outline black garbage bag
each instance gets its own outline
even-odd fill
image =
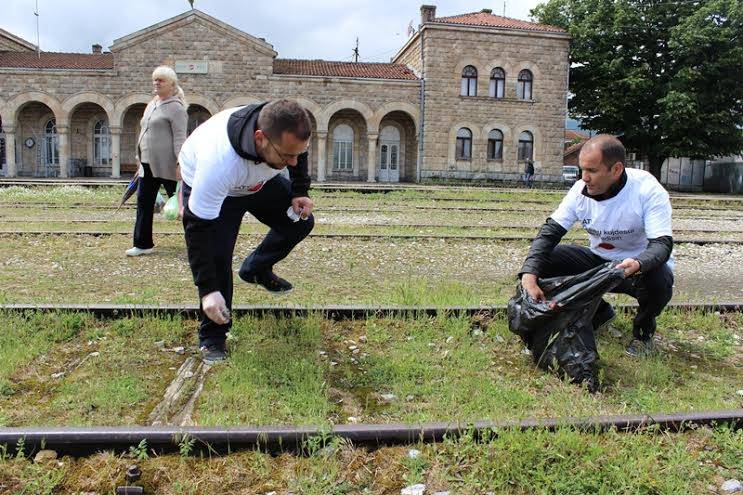
[[[616,262],[608,262],[578,275],[539,279],[539,285],[545,295],[546,302],[534,302],[518,283],[516,295],[508,302],[509,329],[520,337],[531,352],[536,364],[544,370],[554,371],[576,383],[586,382],[589,391],[595,392],[599,386],[594,365],[598,358],[592,320],[603,294],[620,284],[624,278],[624,270],[614,268]]]

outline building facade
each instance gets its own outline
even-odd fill
[[[521,173],[525,159],[534,161],[537,176],[550,180],[560,176],[566,110],[569,36],[558,28],[496,16],[487,10],[453,17],[436,17],[434,6],[422,6],[420,27],[389,63],[360,63],[281,59],[270,44],[195,9],[115,40],[108,53],[95,44],[91,54],[39,52],[34,45],[0,28],[0,170],[4,176],[118,176],[136,170],[136,141],[143,109],[152,96],[150,76],[154,67],[164,64],[174,66],[189,103],[189,131],[222,109],[283,97],[297,99],[310,113],[314,129],[310,150],[310,169],[314,180],[389,182],[442,178],[471,179],[510,179]]]

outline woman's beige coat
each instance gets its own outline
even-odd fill
[[[147,106],[140,124],[141,129],[138,141],[138,157],[140,162],[149,164],[153,176],[166,179],[176,180],[177,157],[186,138],[188,116],[183,102],[178,97],[174,96],[161,101],[154,98]],[[140,166],[140,176],[142,171]]]

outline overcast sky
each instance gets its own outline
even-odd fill
[[[291,58],[337,60],[352,60],[352,51],[358,36],[361,61],[387,62],[405,42],[410,21],[416,29],[420,21],[420,7],[423,3],[437,6],[436,16],[442,17],[490,8],[494,14],[503,15],[504,1],[464,0],[271,0],[259,2],[254,0],[195,0],[194,7],[253,36],[262,37],[272,44],[280,58]],[[187,0],[38,0],[41,50],[45,51],[90,53],[92,43],[100,43],[107,51],[114,40],[184,12],[191,8]],[[0,0],[0,27],[35,44],[36,40],[35,0]],[[505,4],[506,16],[529,21],[529,12],[540,0],[507,0]]]

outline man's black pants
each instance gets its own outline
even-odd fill
[[[260,191],[252,195],[237,197],[227,197],[223,203],[217,221],[216,236],[214,240],[216,273],[220,291],[225,299],[228,308],[232,307],[233,285],[232,262],[234,249],[243,217],[247,211],[270,229],[265,238],[244,261],[240,270],[244,272],[259,273],[270,271],[276,263],[283,259],[310,233],[314,226],[314,218],[311,214],[308,219],[293,222],[286,213],[292,201],[290,181],[282,175],[278,175],[264,184]],[[210,320],[202,310],[199,334],[200,347],[224,343],[231,324],[220,325]],[[192,189],[185,182],[182,186],[184,204],[187,204]]]
[[[148,164],[143,163],[144,176],[140,178],[137,193],[137,205],[136,218],[133,236],[133,246],[142,249],[148,249],[154,247],[153,236],[153,221],[154,209],[157,193],[161,185],[164,187],[169,197],[175,193],[177,186],[177,182],[172,180],[154,177]]]
[[[652,338],[656,328],[656,318],[668,303],[672,296],[674,277],[670,268],[664,263],[659,267],[646,273],[627,279],[610,292],[627,294],[637,299],[639,307],[633,323],[633,334],[635,338],[642,340],[648,340]],[[545,278],[566,275],[576,275],[608,261],[596,255],[586,247],[574,245],[557,245],[553,251],[547,262],[541,277]]]

